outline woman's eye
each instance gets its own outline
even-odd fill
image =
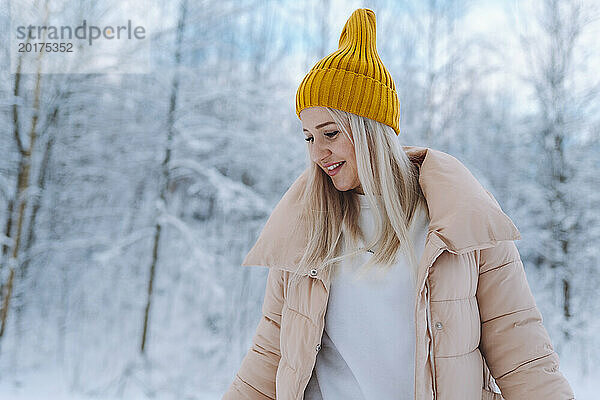
[[[340,131],[334,131],[332,132],[324,133],[324,135],[330,138],[332,138],[336,136],[339,132]],[[306,137],[304,140],[308,142],[314,141],[314,138],[312,137]]]

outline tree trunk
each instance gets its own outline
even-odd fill
[[[9,237],[13,239],[12,247],[8,262],[9,274],[6,286],[6,292],[2,300],[2,307],[0,313],[0,339],[4,335],[14,284],[15,270],[18,264],[20,246],[23,239],[23,233],[25,214],[27,207],[27,193],[30,185],[32,154],[35,148],[37,136],[37,125],[40,111],[41,73],[43,52],[38,52],[37,57],[37,68],[33,102],[33,110],[28,147],[26,148],[20,139],[18,107],[15,103],[13,109],[14,136],[20,155],[15,195],[13,202],[16,207],[8,218],[12,220],[6,225],[11,225],[11,231]],[[15,79],[14,96],[20,96],[20,72],[23,59],[20,56]],[[48,3],[46,1],[44,23],[48,18]],[[16,214],[16,226],[12,227],[14,211]]]
[[[2,304],[1,322],[0,329],[0,338],[4,334],[12,292],[14,286],[15,268],[17,268],[20,246],[23,239],[23,232],[25,215],[27,203],[27,190],[30,186],[30,182],[32,154],[36,140],[36,131],[39,108],[39,102],[41,74],[38,70],[34,98],[34,111],[30,133],[30,139],[28,149],[20,149],[20,158],[19,163],[15,197],[13,201],[16,206],[16,210],[9,217],[11,220],[7,225],[12,225],[14,221],[16,224],[11,231],[9,236],[13,241],[12,248],[9,257],[8,266],[10,271]],[[16,218],[12,220],[12,216],[16,211]],[[14,134],[18,134],[17,129]]]
[[[162,169],[162,183],[160,187],[160,202],[162,209],[158,210],[159,214],[166,211],[167,197],[167,192],[170,182],[170,174],[169,167],[171,155],[173,139],[175,131],[174,127],[179,88],[179,68],[181,64],[181,51],[185,27],[185,22],[187,11],[187,0],[182,0],[180,6],[180,13],[178,23],[174,59],[174,71],[167,120],[167,139],[164,157],[161,167]],[[159,247],[162,229],[160,215],[158,215],[155,230],[152,257],[149,276],[146,305],[144,314],[142,338],[140,352],[144,353],[146,349],[146,344],[149,326],[149,320],[151,308],[154,282],[159,253]]]

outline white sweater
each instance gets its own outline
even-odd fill
[[[304,394],[304,400],[365,400],[414,399],[414,360],[415,342],[414,311],[415,289],[409,273],[409,265],[404,255],[398,257],[398,261],[384,277],[370,273],[366,276],[368,280],[352,281],[352,272],[361,266],[373,254],[365,252],[350,262],[344,260],[332,278],[323,334],[313,373]],[[410,230],[415,246],[416,257],[420,260],[424,247],[429,221],[425,213],[418,213]],[[365,196],[359,195],[361,207],[359,223],[367,238],[373,238],[374,221]]]

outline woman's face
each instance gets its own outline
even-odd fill
[[[359,193],[363,194],[358,177],[354,147],[352,143],[341,130],[324,107],[310,107],[300,111],[300,117],[311,160],[317,164],[330,178],[338,191],[346,191],[354,189]]]

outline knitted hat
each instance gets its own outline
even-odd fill
[[[399,134],[399,118],[400,106],[393,79],[379,57],[376,47],[376,15],[371,9],[356,9],[347,21],[340,36],[338,50],[330,54],[318,62],[303,79],[296,93],[296,114],[300,119],[300,112],[306,108],[316,106],[326,106],[364,116],[390,126]]]

